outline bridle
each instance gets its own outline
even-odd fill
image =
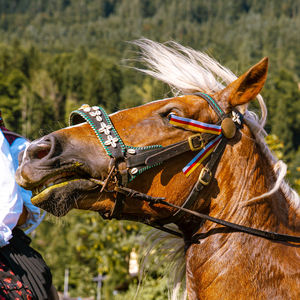
[[[213,176],[213,171],[221,157],[228,141],[235,136],[237,130],[242,128],[243,120],[243,116],[239,111],[234,109],[227,115],[211,96],[200,92],[194,94],[205,99],[218,116],[219,120],[216,125],[202,123],[196,120],[181,118],[171,115],[169,119],[171,123],[186,128],[190,126],[207,127],[207,129],[213,126],[220,131],[218,137],[208,130],[191,136],[186,140],[166,146],[157,145],[142,147],[133,147],[124,144],[112,123],[108,115],[102,107],[85,105],[72,112],[70,116],[70,125],[86,122],[90,125],[104,148],[107,154],[111,158],[109,176],[103,181],[92,178],[90,180],[102,186],[101,191],[116,193],[115,203],[111,213],[100,213],[104,219],[121,218],[124,202],[127,197],[131,197],[145,201],[152,205],[157,204],[161,204],[178,209],[172,216],[158,222],[150,222],[148,219],[138,220],[155,228],[183,237],[181,233],[164,226],[167,224],[174,223],[187,213],[202,219],[217,223],[235,230],[277,241],[292,242],[300,243],[300,237],[293,236],[251,228],[212,217],[208,215],[197,212],[190,209],[198,199],[202,190],[209,184]],[[188,151],[200,151],[186,168],[195,168],[196,164],[209,158],[206,164],[202,169],[198,178],[187,198],[181,206],[176,205],[165,201],[165,198],[151,196],[126,187],[127,184],[148,169],[158,166],[165,161]],[[109,191],[108,186],[112,180],[114,183],[114,188]]]

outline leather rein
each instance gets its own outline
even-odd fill
[[[202,149],[207,149],[209,145],[216,140],[214,134],[210,133],[195,134],[191,136],[186,140],[164,147],[157,145],[142,147],[133,147],[124,144],[112,123],[108,115],[102,107],[85,105],[81,106],[78,110],[73,111],[70,116],[70,125],[86,122],[91,126],[105,150],[107,154],[111,157],[110,169],[109,174],[104,181],[92,178],[89,179],[98,185],[102,186],[101,191],[116,193],[115,203],[111,213],[100,213],[104,219],[121,218],[124,203],[126,198],[130,197],[148,202],[150,205],[161,204],[178,209],[172,216],[158,222],[152,222],[147,219],[139,220],[145,224],[178,236],[183,237],[182,233],[166,227],[163,225],[174,223],[187,213],[201,219],[210,221],[230,228],[236,231],[242,232],[276,241],[291,242],[300,243],[300,237],[277,233],[253,228],[233,223],[194,211],[190,209],[198,199],[201,192],[210,182],[212,178],[212,172],[216,167],[218,162],[222,155],[228,140],[234,137],[237,130],[242,127],[243,120],[243,116],[238,110],[234,110],[230,113],[226,114],[211,96],[200,92],[194,94],[206,100],[216,113],[219,119],[218,123],[223,132],[215,143],[216,145],[214,149],[211,153],[208,161],[201,171],[197,181],[182,206],[178,206],[169,202],[165,201],[165,198],[151,196],[126,187],[127,183],[130,182],[145,171],[151,168],[159,165],[165,161],[188,151],[198,151]],[[108,186],[111,181],[114,181],[114,188],[109,191]],[[201,236],[195,238],[199,240]],[[211,125],[203,123],[205,125]]]

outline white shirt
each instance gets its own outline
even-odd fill
[[[28,227],[25,233],[29,233],[36,228],[44,217],[45,213],[41,216],[40,209],[34,206],[31,202],[31,192],[25,190],[19,186],[17,184],[15,180],[15,171],[18,166],[18,156],[19,152],[25,149],[28,142],[23,138],[17,138],[10,147],[1,130],[0,131],[0,247],[7,245],[12,236],[12,229],[16,226],[23,209],[23,203],[28,211],[28,217],[25,224],[20,227],[24,228]]]

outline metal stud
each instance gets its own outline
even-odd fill
[[[95,110],[99,110],[99,107],[97,106],[93,106],[92,109]]]
[[[80,106],[82,107],[78,108],[82,110],[85,108],[90,106],[88,104],[84,104]]]
[[[85,112],[90,112],[91,108],[90,107],[86,107],[82,110]]]
[[[234,122],[231,118],[226,118],[222,120],[221,126],[223,135],[228,139],[230,139],[234,137],[236,133],[236,126]]]
[[[136,174],[138,171],[138,169],[136,168],[134,168],[130,171],[132,175]]]
[[[136,154],[136,150],[131,148],[127,150],[128,153],[132,155]]]
[[[232,118],[233,122],[238,123],[240,126],[241,124],[240,116],[234,111],[232,111]]]

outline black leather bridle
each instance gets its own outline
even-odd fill
[[[234,110],[230,113],[226,114],[211,96],[200,92],[194,94],[206,100],[216,113],[219,119],[218,123],[222,128],[222,136],[219,142],[210,156],[206,164],[202,169],[198,179],[184,203],[180,206],[165,201],[165,198],[153,197],[148,195],[126,187],[127,183],[133,180],[137,176],[145,171],[162,163],[165,161],[188,151],[197,151],[201,149],[216,136],[209,133],[196,134],[191,136],[186,140],[164,147],[157,145],[142,147],[133,147],[124,144],[105,110],[101,107],[84,105],[79,109],[71,113],[70,120],[71,125],[87,122],[94,131],[105,150],[107,154],[111,157],[110,170],[109,174],[105,181],[92,178],[90,180],[102,186],[101,191],[111,192],[116,193],[115,203],[113,209],[110,213],[100,213],[104,219],[121,218],[124,202],[127,197],[131,197],[145,201],[152,205],[157,204],[162,204],[178,210],[170,217],[155,223],[145,219],[139,221],[151,226],[178,236],[183,236],[180,232],[172,230],[163,225],[177,222],[183,215],[187,213],[196,217],[214,222],[238,231],[273,240],[279,241],[300,243],[300,237],[255,229],[226,221],[197,212],[190,209],[198,199],[202,190],[209,184],[212,178],[212,173],[222,155],[228,140],[234,137],[237,129],[238,131],[242,126],[243,120],[243,116],[238,110]],[[109,182],[114,180],[114,187],[112,191],[107,189]]]

